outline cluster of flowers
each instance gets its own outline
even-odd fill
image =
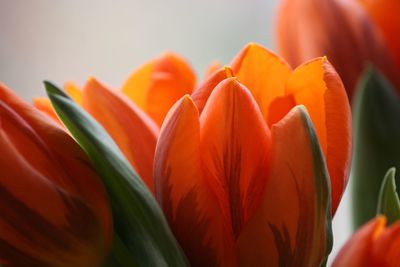
[[[397,1],[364,1],[364,5],[336,0],[286,0],[282,5],[279,33],[282,53],[290,64],[262,46],[252,43],[243,48],[228,66],[211,65],[203,81],[198,84],[190,66],[178,55],[166,53],[138,68],[127,80],[120,90],[113,90],[91,77],[82,88],[70,83],[66,84],[63,91],[50,83],[45,83],[49,98],[35,99],[33,106],[23,101],[4,85],[0,85],[0,266],[288,266],[325,266],[333,243],[331,222],[346,187],[351,165],[352,151],[351,108],[340,74],[351,97],[365,61],[372,61],[396,86],[399,77],[391,74],[400,69],[400,35],[392,35],[393,22],[400,27],[400,5]],[[342,249],[333,261],[333,266],[397,266],[400,262],[400,224],[388,213],[374,218],[359,229]],[[392,24],[387,24],[383,7],[374,5],[379,2],[386,7],[391,3]],[[346,42],[353,42],[351,52]],[[329,57],[308,58],[325,54]],[[334,22],[329,17],[341,18]]]

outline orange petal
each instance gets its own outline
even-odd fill
[[[195,82],[195,76],[191,68],[184,59],[173,53],[166,53],[142,66],[131,75],[123,86],[122,91],[134,102],[154,119],[160,127],[170,107],[181,97],[186,94],[190,94],[194,88]]]
[[[374,249],[373,254],[376,261],[380,260],[380,261],[385,263],[385,265],[382,262],[379,266],[400,266],[400,260],[399,256],[400,246],[400,221],[398,221],[392,225],[388,227],[383,231],[381,233],[376,239],[374,243]],[[377,266],[379,265],[374,265]]]
[[[158,132],[158,128],[151,119],[127,98],[118,92],[109,89],[97,81],[93,78],[88,80],[83,91],[83,106],[108,132],[117,144],[123,153],[151,191],[153,191],[153,160]]]
[[[371,62],[376,66],[397,85],[400,86],[400,79],[386,44],[376,26],[370,19],[363,8],[355,1],[341,1],[333,0],[329,1],[311,0],[283,0],[278,17],[278,46],[281,54],[294,67],[313,58],[326,55],[333,64],[342,78],[351,101],[358,80],[367,63]],[[370,1],[378,4],[382,1]],[[397,35],[393,31],[392,36]]]
[[[334,214],[339,203],[343,192],[347,183],[349,173],[351,157],[351,113],[345,90],[339,76],[337,74],[326,58],[317,58],[297,68],[293,73],[287,83],[286,88],[286,94],[294,97],[296,103],[305,105],[309,113],[317,134],[320,145],[325,155],[331,180],[332,196],[332,210]]]
[[[47,98],[40,98],[38,97],[33,99],[33,104],[37,109],[41,111],[45,114],[47,115],[56,122],[60,124],[61,126],[61,123],[51,104],[50,100]]]
[[[276,98],[284,95],[285,89],[285,84],[291,72],[290,66],[280,58],[268,50],[257,44],[251,43],[242,49],[231,64],[232,69],[239,81],[245,85],[251,92],[259,106],[265,119],[266,119],[267,121],[270,103]]]
[[[373,247],[375,240],[381,233],[384,229],[387,220],[383,217],[377,217],[369,222],[357,231],[346,243],[339,252],[334,261],[331,267],[346,267],[350,266],[355,267],[373,267],[378,266],[385,267],[386,265],[379,264],[374,261],[373,254]],[[383,260],[383,255],[379,255],[379,260]]]
[[[207,78],[214,74],[214,72],[218,71],[222,66],[220,62],[218,61],[213,61],[208,67],[205,73],[204,77]]]
[[[82,106],[83,104],[83,97],[82,90],[75,84],[71,82],[67,82],[64,86],[64,89],[69,96],[79,105]]]
[[[7,139],[30,166],[36,171],[67,192],[80,198],[94,210],[96,214],[102,221],[107,241],[110,246],[112,235],[112,225],[108,202],[104,188],[98,176],[92,168],[88,159],[77,143],[72,138],[72,137],[53,121],[39,111],[24,102],[19,98],[9,89],[0,83],[0,103],[2,103],[1,116],[1,130]]]
[[[329,228],[330,219],[328,174],[324,169],[325,163],[310,122],[303,108],[296,107],[282,120],[273,126],[271,132],[271,155],[268,179],[260,206],[243,230],[237,242],[237,253],[240,266],[321,266],[327,252],[332,244]]]
[[[267,159],[269,146],[269,130],[255,101],[248,90],[234,78],[228,78],[220,83],[211,94],[200,118],[201,131],[200,135],[201,143],[201,153],[205,175],[211,187],[219,200],[223,214],[231,222],[233,234],[237,237],[246,221],[251,217],[260,200],[266,180]]]
[[[369,14],[382,32],[384,36],[391,53],[395,60],[399,69],[400,67],[400,37],[398,33],[400,26],[400,2],[397,0],[358,0],[367,10]]]
[[[50,158],[54,155],[53,151],[40,147],[43,143],[26,121],[10,108],[3,100],[20,101],[16,99],[5,99],[4,96],[13,97],[12,93],[0,87],[0,155],[0,168],[1,172],[0,181],[0,259],[18,266],[39,266],[91,266],[100,264],[103,260],[111,240],[111,227],[110,216],[103,213],[102,200],[96,192],[95,184],[89,185],[96,199],[97,205],[85,198],[85,194],[80,194],[78,185],[72,192],[67,192],[54,182],[54,177],[50,177],[35,168],[35,164],[31,166],[29,159],[33,157],[44,158],[43,153]],[[17,140],[26,138],[33,139],[31,143],[37,147],[25,149],[32,149],[32,155],[21,153],[21,143],[28,144],[27,140]],[[67,177],[67,171],[60,170],[59,176],[73,181],[74,178],[85,180],[86,176],[72,177]],[[13,135],[16,129],[22,131],[21,135],[17,137]],[[104,231],[107,223],[109,227],[108,232]],[[102,226],[99,218],[103,219]],[[56,160],[50,163],[57,164]],[[23,109],[30,106],[25,107],[19,106]],[[65,188],[71,187],[67,184]],[[91,209],[95,207],[100,210]],[[53,166],[49,165],[49,169]]]
[[[232,70],[228,67],[224,67],[215,72],[202,83],[195,89],[192,95],[193,100],[197,107],[200,113],[202,112],[207,101],[210,95],[216,86],[222,81],[227,78],[233,77],[234,76]]]
[[[169,113],[161,130],[155,157],[155,166],[154,171],[156,196],[170,224],[175,236],[182,247],[192,266],[233,266],[233,243],[232,236],[220,211],[216,198],[212,193],[203,177],[200,162],[200,146],[199,113],[189,96],[185,96],[175,104]]]

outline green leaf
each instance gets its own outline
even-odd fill
[[[101,177],[108,194],[112,210],[115,235],[112,254],[106,265],[111,266],[110,261],[123,266],[187,266],[187,261],[171,231],[158,204],[111,138],[99,124],[59,89],[49,82],[45,82],[47,93],[58,116],[76,140],[89,156]]]
[[[371,68],[367,70],[362,79],[355,98],[354,115],[354,154],[352,168],[353,194],[353,217],[354,227],[357,228],[372,218],[376,216],[376,204],[378,201],[379,190],[382,183],[382,178],[390,167],[400,168],[400,101],[399,97],[392,87],[381,75]],[[399,189],[399,181],[397,178],[396,184]]]
[[[377,215],[381,214],[387,217],[388,224],[391,224],[396,221],[400,219],[400,203],[398,195],[396,191],[395,176],[395,168],[389,169],[384,178],[382,184],[379,195],[378,205],[377,210]]]

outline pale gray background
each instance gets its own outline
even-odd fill
[[[47,78],[61,85],[69,79],[82,84],[89,75],[93,75],[116,89],[122,84],[129,73],[140,64],[166,50],[178,52],[189,60],[201,79],[206,68],[211,61],[216,59],[226,64],[247,42],[256,41],[274,49],[274,29],[277,0],[203,0],[199,1],[171,0],[124,1],[40,0],[0,0],[0,80],[11,87],[27,100],[39,95],[44,95],[42,81]],[[349,204],[348,195],[341,204],[334,221],[335,245],[333,255],[350,234]]]

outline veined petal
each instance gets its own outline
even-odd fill
[[[295,67],[313,58],[326,55],[333,64],[342,78],[351,101],[358,80],[367,63],[371,62],[386,74],[396,85],[400,85],[400,80],[387,46],[379,31],[360,4],[355,1],[332,0],[328,1],[312,0],[283,0],[278,18],[278,45],[280,52],[289,63]],[[382,1],[370,1],[378,4]],[[392,36],[397,35],[392,32]]]
[[[216,71],[211,75],[201,84],[193,91],[192,98],[198,109],[200,114],[203,110],[206,103],[210,95],[215,88],[219,83],[227,78],[233,77],[234,75],[232,71],[229,67],[224,67]]]
[[[160,127],[168,111],[175,102],[181,97],[186,94],[190,94],[195,86],[195,76],[191,68],[185,60],[176,54],[170,53],[165,53],[158,58],[149,62],[141,67],[133,73],[122,87],[122,91],[143,110],[150,115]]]
[[[10,90],[0,83],[0,110],[1,130],[3,135],[3,139],[8,140],[29,165],[37,172],[56,185],[70,194],[78,197],[94,210],[95,214],[101,219],[102,225],[105,233],[107,244],[111,246],[112,234],[112,223],[106,194],[102,184],[83,151],[67,132],[38,110],[24,102]]]
[[[168,114],[161,130],[156,152],[154,172],[156,197],[162,208],[176,237],[193,266],[232,266],[233,260],[233,243],[232,234],[226,225],[227,223],[221,213],[217,198],[214,195],[203,177],[200,161],[200,139],[199,112],[189,96],[185,96],[175,104]]]
[[[4,113],[0,112],[0,166],[2,172],[0,176],[0,261],[10,262],[14,266],[97,266],[102,263],[107,251],[107,234],[102,226],[98,216],[79,198],[70,194],[37,171],[27,162],[17,149],[13,146],[3,128]]]
[[[245,226],[237,242],[238,266],[321,266],[329,253],[332,244],[330,223],[331,217],[330,207],[329,178],[325,167],[324,158],[318,144],[312,124],[303,108],[298,106],[293,109],[286,117],[272,127],[271,148],[271,155],[268,178],[262,200],[259,207],[254,215]]]
[[[306,106],[316,131],[321,148],[325,155],[331,180],[332,196],[332,210],[334,214],[339,203],[343,192],[347,183],[351,158],[351,112],[345,90],[339,76],[330,64],[325,58],[317,58],[302,65],[295,70],[289,79],[286,85],[286,94],[293,96],[296,103]]]
[[[200,117],[200,130],[201,154],[204,174],[214,193],[218,197],[222,212],[226,219],[231,222],[233,233],[236,239],[243,226],[251,216],[258,205],[262,195],[267,177],[267,160],[269,149],[270,133],[257,104],[249,91],[234,78],[228,78],[220,83],[211,94]]]
[[[267,119],[271,102],[277,97],[284,96],[285,88],[285,84],[291,73],[291,68],[280,58],[268,50],[257,44],[251,43],[240,51],[231,64],[232,69],[239,81],[249,89],[257,102],[266,121]]]
[[[151,191],[153,191],[153,160],[158,132],[158,128],[152,120],[133,103],[120,93],[109,89],[97,81],[93,78],[90,78],[84,88],[83,95],[83,106],[108,132],[117,144],[123,153]]]

